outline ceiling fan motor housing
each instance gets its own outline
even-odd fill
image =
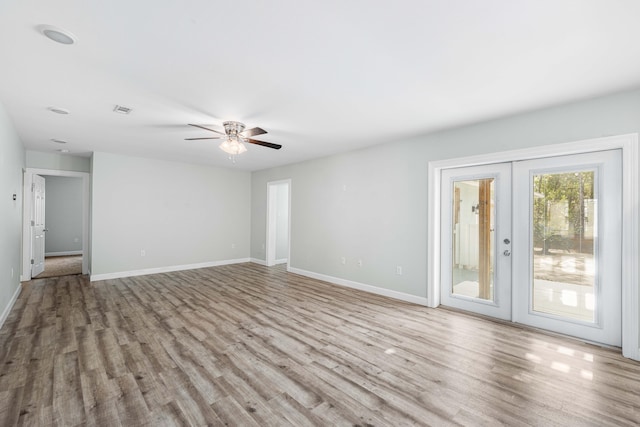
[[[232,136],[230,135],[235,135],[239,134],[244,131],[245,127],[246,126],[242,123],[233,121],[227,121],[223,123],[223,124],[226,134]]]

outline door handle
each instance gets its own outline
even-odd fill
[[[511,254],[511,253],[508,249],[504,251],[503,254],[505,256],[510,256]]]
[[[506,244],[510,244],[511,243],[509,239],[507,238],[506,238],[502,241]]]

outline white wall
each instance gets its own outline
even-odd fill
[[[47,231],[45,242],[45,255],[58,254],[82,251],[82,199],[83,195],[82,178],[52,176],[45,176],[46,194],[45,223]]]
[[[92,254],[91,269],[92,277],[103,278],[107,275],[126,275],[123,273],[190,265],[248,259],[250,235],[250,173],[235,170],[101,153],[93,153],[92,202]],[[142,249],[147,253],[141,257]]]
[[[573,141],[604,136],[640,132],[640,90],[627,92],[514,116],[382,145],[362,150],[277,168],[254,172],[252,176],[252,212],[251,257],[264,260],[265,217],[266,213],[266,182],[290,178],[292,182],[291,235],[290,267],[373,286],[426,299],[427,266],[427,166],[430,161]],[[396,266],[403,266],[403,276],[396,275]],[[363,267],[357,267],[357,259],[363,259]],[[340,261],[342,256],[348,258],[345,266]]]
[[[22,169],[25,165],[25,151],[12,123],[3,106],[0,102],[0,325],[4,322],[11,304],[20,285],[19,279],[21,268],[21,238],[22,204]],[[15,193],[16,201],[12,200]]]

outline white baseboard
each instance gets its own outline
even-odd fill
[[[71,251],[55,252],[51,252],[45,253],[45,257],[54,256],[63,256],[78,255],[82,255],[83,253],[83,251],[81,250],[79,251]]]
[[[288,268],[289,272],[316,279],[342,286],[360,290],[375,294],[392,298],[425,306],[428,306],[428,302],[427,298],[404,293],[387,289],[361,283],[345,279],[330,276],[322,274],[291,267]]]
[[[96,281],[129,277],[153,274],[187,270],[211,267],[234,264],[250,262],[250,258],[241,258],[243,259],[238,259],[215,261],[202,263],[182,265],[162,267],[144,269],[138,270],[128,271],[109,273],[90,275],[90,281]]]
[[[8,304],[5,308],[0,317],[0,328],[4,325],[4,321],[5,322],[20,294],[22,289],[22,287],[21,283],[19,283],[17,288]]]
[[[265,260],[255,259],[257,258],[251,258],[250,262],[258,264],[264,266],[268,266],[268,265]],[[276,260],[274,265],[285,264],[288,262],[288,259],[278,259],[280,260]]]

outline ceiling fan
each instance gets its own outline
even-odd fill
[[[245,130],[245,124],[234,121],[227,121],[223,123],[225,133],[201,125],[193,124],[188,125],[196,127],[221,135],[217,136],[194,138],[185,138],[185,140],[196,140],[219,139],[225,139],[220,145],[221,149],[232,156],[240,154],[248,150],[244,144],[245,143],[255,144],[274,149],[280,149],[282,145],[256,140],[249,137],[265,134],[268,132],[258,127]]]

